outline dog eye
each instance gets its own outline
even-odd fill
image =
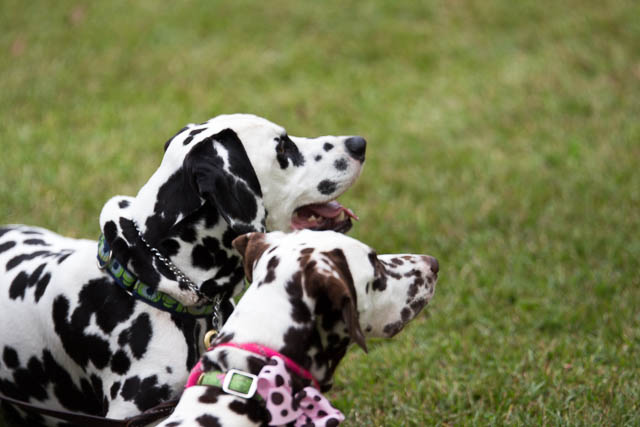
[[[295,146],[286,133],[278,138],[278,143],[276,147],[276,152],[279,154],[284,154],[294,148]]]

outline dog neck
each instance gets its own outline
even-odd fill
[[[218,295],[230,296],[242,288],[244,274],[242,268],[240,259],[231,246],[231,240],[236,236],[223,220],[215,221],[216,211],[205,203],[186,217],[182,218],[165,231],[162,237],[151,233],[153,222],[167,216],[159,214],[148,216],[148,211],[141,207],[147,206],[144,199],[121,196],[116,196],[106,203],[100,216],[100,224],[106,239],[113,251],[115,257],[152,289],[161,291],[171,296],[186,306],[198,305],[204,303]],[[188,279],[183,281],[181,275]]]
[[[270,314],[269,321],[264,320],[264,311],[249,309],[255,306],[255,298],[260,299],[261,295],[251,294],[247,291],[218,336],[212,342],[213,346],[230,341],[241,343],[256,343],[270,348],[286,356],[311,373],[319,382],[321,391],[328,391],[333,386],[333,375],[351,343],[350,337],[344,331],[344,324],[330,315],[315,315],[307,322],[292,327],[288,318],[281,318],[278,313],[289,313],[289,307],[270,304]],[[259,372],[267,359],[239,349],[220,347],[206,353],[203,359],[221,369],[239,369],[254,373]],[[297,383],[301,388],[310,384],[308,380]],[[280,335],[275,335],[275,331],[279,331]]]
[[[309,372],[305,369],[296,361],[281,353],[276,350],[255,343],[243,344],[229,342],[217,344],[215,348],[210,349],[202,360],[202,370],[206,372],[209,371],[220,371],[225,372],[234,369],[257,375],[268,362],[271,356],[276,355],[280,356],[284,360],[288,359],[287,368],[290,374],[292,382],[292,390],[298,391],[310,385],[317,388],[322,387]]]

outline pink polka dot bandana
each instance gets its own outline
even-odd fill
[[[268,364],[263,367],[258,376],[258,384],[257,393],[265,400],[267,409],[271,415],[270,426],[279,426],[295,421],[295,427],[312,427],[319,426],[326,427],[338,426],[344,419],[344,415],[332,406],[328,400],[314,387],[306,387],[292,396],[291,379],[284,362],[279,356],[273,356]]]

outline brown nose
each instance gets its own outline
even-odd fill
[[[431,269],[434,274],[437,274],[439,271],[439,265],[438,261],[435,257],[429,256],[425,256],[425,258]]]

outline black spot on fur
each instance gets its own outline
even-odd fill
[[[0,244],[0,253],[4,252],[16,246],[16,242],[12,241],[10,241]]]
[[[205,130],[207,129],[205,128],[202,128],[198,129],[191,130],[188,137],[183,141],[183,145],[188,145],[193,140],[194,136],[200,133]]]
[[[163,240],[160,246],[161,251],[165,257],[171,257],[177,255],[180,249],[180,245],[178,241],[170,238]]]
[[[152,375],[141,380],[139,376],[130,377],[125,381],[120,394],[127,401],[133,401],[137,408],[142,411],[149,409],[170,398],[171,389],[168,384],[158,385],[158,379],[156,375]]]
[[[333,144],[329,143],[325,143],[323,146],[323,149],[327,152],[334,148]]]
[[[18,368],[20,364],[19,361],[18,355],[16,350],[9,346],[5,346],[3,353],[3,360],[6,366],[13,369]]]
[[[186,316],[181,316],[172,314],[171,319],[178,329],[183,333],[187,350],[186,369],[189,370],[196,364],[200,355],[200,350],[199,346],[200,338],[200,334],[202,329],[199,322],[194,318]]]
[[[69,373],[61,365],[57,363],[53,356],[48,350],[44,350],[42,366],[47,378],[53,383],[53,391],[57,399],[62,405],[67,410],[87,413],[95,415],[104,416],[106,413],[104,406],[104,397],[102,389],[102,382],[97,376],[93,375],[90,379],[82,378],[73,380]],[[75,381],[79,382],[80,386],[79,388],[75,385]]]
[[[289,161],[296,167],[304,165],[305,161],[297,146],[286,134],[276,139],[277,143],[276,148],[276,158],[282,170],[285,169],[289,166]]]
[[[223,332],[216,336],[212,344],[215,346],[215,345],[228,342],[233,340],[234,336],[234,333],[229,333]]]
[[[202,245],[197,245],[193,248],[191,256],[193,265],[202,269],[206,270],[210,269],[215,266],[215,261],[211,253]]]
[[[107,221],[105,224],[103,231],[106,239],[109,242],[113,242],[113,241],[117,236],[117,225],[112,221]]]
[[[205,427],[220,427],[222,426],[219,421],[217,417],[211,415],[205,414],[200,416],[199,416],[196,420],[200,426]]]
[[[110,395],[113,401],[114,398],[115,399],[121,386],[121,384],[120,382],[116,382],[112,384],[110,391]]]
[[[119,208],[123,209],[127,208],[130,204],[131,203],[127,200],[122,200],[118,202],[118,204]]]
[[[131,327],[125,330],[120,334],[118,343],[122,346],[128,344],[134,357],[139,360],[143,357],[146,352],[149,343],[152,337],[153,333],[150,319],[148,313],[141,313],[132,323]]]
[[[6,227],[0,227],[0,238],[4,236],[7,233],[15,229],[14,227],[8,227],[4,226]]]
[[[315,156],[314,160],[317,162],[319,162],[322,158],[322,156],[320,155],[316,155],[318,156]]]
[[[164,150],[166,153],[166,151],[171,143],[174,139],[177,136],[190,127],[186,126],[181,129],[173,136],[166,141],[164,145]]]
[[[90,359],[95,366],[101,369],[105,367],[111,358],[111,353],[108,342],[94,334],[85,334],[85,330],[88,325],[90,314],[79,308],[74,311],[74,315],[71,316],[71,321],[67,320],[69,316],[69,302],[67,298],[61,295],[55,299],[53,306],[53,320],[56,333],[59,335],[66,353],[79,365],[85,369]]]
[[[99,369],[104,368],[112,357],[108,342],[97,335],[85,332],[92,319],[103,332],[107,334],[111,333],[116,326],[129,319],[133,312],[135,300],[127,295],[125,291],[118,287],[113,285],[110,280],[102,278],[92,280],[80,290],[78,305],[69,316],[70,303],[68,299],[62,295],[58,296],[53,302],[53,320],[55,331],[59,335],[66,353],[77,363],[84,368],[90,360]]]
[[[223,246],[229,249],[233,249],[232,242],[238,235],[233,229],[229,228],[224,233],[222,239]]]
[[[51,245],[41,239],[25,239],[23,243],[27,245],[42,246],[49,246]]]
[[[113,355],[111,362],[111,369],[115,374],[123,375],[127,373],[131,365],[131,361],[124,351],[120,350]]]
[[[40,264],[29,276],[26,271],[21,271],[13,280],[9,289],[9,298],[14,299],[20,298],[24,300],[26,288],[36,287],[34,296],[37,303],[44,293],[51,278],[51,274],[47,272],[48,273],[42,274],[47,264]]]
[[[49,381],[44,371],[44,368],[40,360],[35,357],[30,358],[25,368],[20,367],[18,356],[13,349],[9,347],[5,347],[3,358],[7,367],[13,368],[13,376],[12,380],[0,380],[0,392],[10,397],[20,400],[28,400],[32,398],[42,401],[48,397],[48,393],[45,389]]]
[[[197,209],[202,203],[200,198],[191,182],[191,178],[185,172],[184,168],[180,168],[159,187],[156,202],[154,206],[154,214],[148,217],[145,223],[146,229],[144,236],[147,241],[153,246],[157,247],[159,243],[165,236],[168,230],[176,224],[179,216],[186,216]],[[132,239],[128,239],[131,243],[137,240],[135,234]]]
[[[52,252],[50,251],[42,250],[27,254],[21,254],[14,257],[7,262],[6,269],[7,271],[12,269],[21,264],[22,262],[32,260],[38,258],[57,258],[58,263],[60,263],[66,259],[74,251],[68,250],[62,250],[58,252]]]
[[[185,146],[189,144],[193,141],[195,135],[196,135],[205,130],[207,128],[201,128],[199,129],[195,129],[190,132],[188,137],[184,139],[183,144]]]
[[[338,159],[334,162],[334,166],[337,170],[342,171],[346,170],[348,167],[348,163],[346,159],[342,158],[341,158],[339,159]]]
[[[328,180],[323,180],[318,184],[317,188],[320,193],[324,195],[330,195],[336,191],[337,185],[335,182]]]
[[[32,229],[24,229],[19,231],[24,235],[40,235],[44,234],[40,231]]]

